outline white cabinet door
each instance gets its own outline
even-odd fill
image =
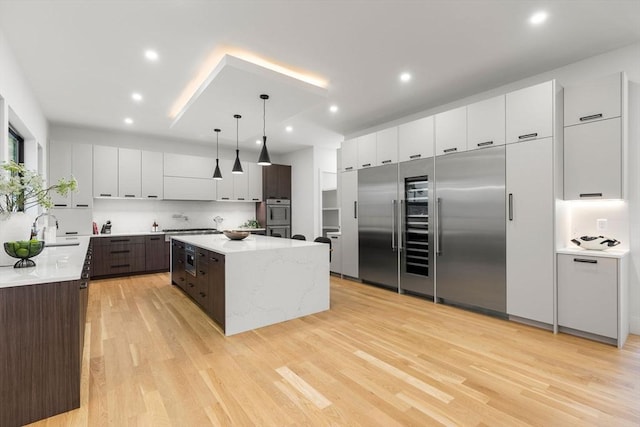
[[[569,126],[599,120],[604,120],[620,116],[622,112],[622,91],[624,74],[617,73],[594,81],[576,86],[564,87],[564,125]]]
[[[467,117],[466,106],[435,115],[435,155],[439,155],[465,151],[467,147]]]
[[[358,168],[357,164],[358,160],[358,139],[344,140],[341,146],[341,170],[344,171],[356,170]]]
[[[245,201],[249,199],[248,193],[249,183],[249,167],[247,162],[241,161],[241,163],[244,173],[242,174],[233,174],[233,200]]]
[[[505,96],[502,95],[475,103],[467,106],[467,132],[468,136],[467,143],[467,149],[471,150],[486,147],[501,145],[505,145]]]
[[[507,145],[506,154],[507,224],[507,314],[553,325],[554,311],[554,206],[553,169],[553,142],[551,138]]]
[[[142,171],[141,175],[142,179],[142,197],[150,199],[163,199],[163,152],[158,152],[142,151]]]
[[[358,169],[375,166],[376,164],[376,133],[365,135],[357,138]]]
[[[164,176],[177,176],[208,179],[213,177],[215,166],[215,158],[169,153],[164,153]],[[226,177],[224,172],[230,173],[231,169],[230,167],[228,171],[222,170],[223,177]]]
[[[434,152],[434,117],[430,116],[407,123],[399,126],[398,135],[399,154],[398,159],[399,162],[423,158],[428,158],[433,156]]]
[[[615,118],[581,125],[570,126],[564,129],[564,199],[569,200],[592,199],[621,199],[623,195],[622,185],[623,181],[623,173],[621,127],[621,118]]]
[[[340,211],[341,215],[341,232],[342,252],[342,274],[352,277],[357,278],[359,274],[359,253],[358,234],[358,212],[357,201],[358,189],[357,170],[350,172],[345,172],[341,174],[341,189],[340,193],[341,205]]]
[[[118,197],[118,148],[116,147],[94,145],[93,150],[93,191],[94,197]]]
[[[54,185],[61,179],[69,179],[72,175],[72,144],[58,141],[51,141],[49,145],[49,185]],[[61,208],[71,207],[71,192],[64,197],[55,192],[51,192],[51,197],[54,207]]]
[[[216,199],[216,182],[211,178],[170,177],[164,176],[164,199],[171,200],[192,200],[211,201]]]
[[[533,86],[529,87],[506,94],[506,133],[507,143],[517,142],[532,139],[539,139],[553,136],[554,84],[553,80]]]
[[[118,197],[135,198],[141,198],[141,177],[142,163],[141,150],[133,149],[118,148]]]
[[[617,260],[612,258],[558,254],[558,325],[611,338],[617,339],[618,335],[617,325],[618,313],[618,293]]]
[[[262,200],[262,167],[256,163],[249,163],[247,164],[249,184],[248,185],[248,200],[256,202]]]
[[[78,183],[77,191],[71,194],[72,206],[75,208],[91,208],[93,204],[93,146],[89,144],[72,144],[72,174],[76,179]]]
[[[376,165],[390,164],[398,162],[398,128],[395,127],[376,132]]]
[[[327,233],[327,237],[331,238],[331,247],[332,249],[330,265],[330,271],[338,274],[342,274],[342,270],[341,266],[342,260],[341,237],[339,234],[333,233]]]
[[[217,189],[217,200],[234,200],[234,174],[231,173],[233,166],[234,161],[227,159],[219,159],[219,165],[223,178],[222,180],[215,181]]]
[[[93,223],[93,211],[90,209],[58,209],[54,208],[50,212],[55,215],[58,221],[58,228],[55,235],[61,237],[66,237],[79,235],[83,235],[87,236],[92,235],[93,229],[92,225]]]

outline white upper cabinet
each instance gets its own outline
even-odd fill
[[[396,127],[395,127],[376,132],[376,159],[377,157],[376,165],[380,165],[394,163],[398,163],[398,128]]]
[[[94,197],[118,197],[118,148],[116,147],[94,145],[93,150],[93,193]]]
[[[248,195],[249,181],[249,167],[247,162],[241,161],[241,163],[243,170],[243,174],[233,174],[233,200],[244,201],[249,199]]]
[[[567,127],[564,130],[564,198],[568,200],[601,199],[623,199],[623,157],[621,139],[622,131],[621,118],[592,122],[587,124]]]
[[[433,156],[434,152],[434,117],[431,116],[400,125],[398,129],[398,136],[399,154],[398,158],[399,162],[423,158],[428,158]]]
[[[92,206],[93,198],[93,192],[92,183],[93,179],[92,166],[92,145],[86,144],[74,144],[63,142],[51,141],[49,148],[49,185],[55,184],[62,178],[69,180],[73,175],[77,182],[77,191],[68,193],[64,196],[54,192],[50,195],[55,208],[87,208]]]
[[[375,166],[377,158],[376,136],[375,132],[371,134],[365,135],[357,138],[357,145],[358,169]]]
[[[617,73],[612,75],[583,84],[576,86],[568,86],[564,88],[564,125],[568,126],[619,117],[622,113],[622,96],[624,80],[624,73]]]
[[[352,139],[343,141],[341,148],[341,171],[347,171],[354,170],[358,169],[358,146],[357,139]]]
[[[467,106],[467,149],[472,150],[480,148],[501,145],[505,145],[505,96],[501,95],[496,97],[475,103]]]
[[[435,154],[439,155],[452,153],[466,151],[467,147],[467,107],[465,106],[441,113],[435,115]]]
[[[233,166],[234,161],[227,159],[219,159],[219,165],[223,178],[224,179],[215,181],[217,189],[217,200],[234,200],[234,174],[231,173]],[[244,164],[243,169],[244,171]]]
[[[506,133],[507,143],[512,143],[532,139],[539,139],[553,136],[554,85],[554,80],[543,83],[512,92],[506,94]]]
[[[248,186],[248,200],[255,202],[262,201],[262,170],[263,166],[261,166],[256,163],[248,163],[247,166],[248,177],[249,181]]]
[[[142,197],[152,199],[163,199],[163,152],[158,152],[142,151],[142,171],[141,175],[142,183]]]
[[[133,149],[118,148],[118,197],[135,198],[139,198],[141,195],[141,184],[142,162],[141,150]]]
[[[164,176],[177,176],[209,179],[207,178],[212,178],[215,167],[215,158],[169,153],[164,153]],[[222,171],[224,177],[225,171]],[[229,174],[231,169],[229,168]]]
[[[211,178],[198,178],[180,177],[164,176],[164,199],[171,200],[188,200],[211,201],[216,199],[216,181]]]

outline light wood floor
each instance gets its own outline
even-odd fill
[[[349,281],[331,278],[331,311],[225,338],[207,317],[179,290],[169,285],[168,273],[91,282],[83,372],[81,408],[35,424],[45,426],[325,426],[463,425],[506,426],[530,425],[551,426],[640,426],[640,336],[631,336],[623,349],[566,335],[551,333]]]

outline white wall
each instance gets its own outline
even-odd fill
[[[307,240],[312,240],[319,235],[316,231],[318,227],[317,199],[316,195],[317,181],[314,164],[314,151],[313,147],[308,147],[282,156],[282,163],[291,165],[292,174],[291,179],[292,183],[291,208],[292,223],[291,226],[291,235],[296,234],[301,234],[305,236]]]
[[[622,247],[631,249],[631,259],[629,271],[630,285],[630,299],[631,333],[640,334],[640,42],[632,45],[590,58],[515,82],[441,106],[355,133],[347,135],[345,139],[349,139],[375,131],[394,126],[504,93],[553,79],[561,86],[568,86],[622,71],[626,71],[629,81],[629,119],[628,184],[625,202],[608,201],[571,203],[569,209],[571,214],[569,228],[575,236],[595,233],[595,220],[599,218],[607,218],[609,227],[606,235],[622,241]]]

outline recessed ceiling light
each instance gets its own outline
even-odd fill
[[[286,126],[285,130],[288,132],[292,132],[293,131],[293,127],[291,126]]]
[[[150,61],[157,61],[159,57],[159,56],[157,52],[153,50],[146,50],[144,53],[146,59],[147,59]]]
[[[529,22],[533,25],[539,25],[545,22],[548,16],[546,12],[542,11],[534,14],[530,17]]]
[[[138,102],[142,101],[142,95],[140,93],[134,92],[131,96],[133,100]]]
[[[329,109],[331,111],[329,112],[336,113],[338,110],[338,106],[336,105],[331,105]]]
[[[400,75],[400,80],[403,82],[407,82],[411,80],[411,74],[405,72]]]
[[[128,117],[124,119],[124,123],[129,124],[127,125],[133,124],[133,119]]]
[[[262,143],[262,141],[258,139],[257,141],[256,139],[256,144],[258,145]]]

